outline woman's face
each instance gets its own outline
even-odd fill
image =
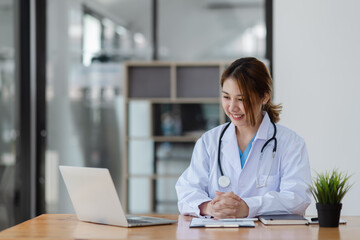
[[[229,78],[224,81],[222,89],[222,106],[226,114],[231,120],[234,125],[238,127],[251,126],[249,118],[246,114],[245,109],[243,103],[243,98],[240,90],[236,81],[231,78]],[[254,104],[254,112],[256,120],[256,126],[262,119],[262,113],[261,108],[262,103],[259,99],[258,103]]]

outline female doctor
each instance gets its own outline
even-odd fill
[[[278,214],[295,213],[303,215],[311,200],[308,185],[311,181],[311,177],[307,151],[304,140],[294,132],[287,128],[278,124],[281,106],[272,104],[272,79],[265,65],[255,58],[242,58],[233,62],[223,73],[220,81],[222,89],[221,100],[223,109],[231,121],[208,131],[196,142],[190,165],[179,178],[176,184],[179,210],[181,214],[197,216],[210,216],[217,219],[226,218],[253,217],[264,214]]]

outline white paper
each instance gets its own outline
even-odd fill
[[[244,218],[232,219],[224,219],[218,220],[202,218],[193,218],[190,224],[190,227],[255,227],[254,220]]]

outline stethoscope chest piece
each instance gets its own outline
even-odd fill
[[[224,176],[219,177],[218,182],[219,185],[224,188],[229,186],[230,184],[230,178],[226,176],[222,175]]]

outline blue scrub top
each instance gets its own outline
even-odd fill
[[[247,159],[249,153],[251,149],[253,141],[254,141],[256,134],[254,136],[249,143],[246,148],[243,154],[242,151],[241,151],[239,146],[239,151],[241,163],[241,168],[243,169],[245,163]]]

